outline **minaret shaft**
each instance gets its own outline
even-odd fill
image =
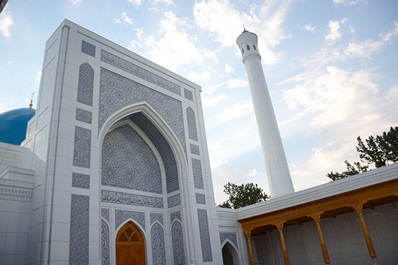
[[[261,64],[261,57],[258,51],[256,34],[245,31],[237,38],[237,44],[242,52],[243,60],[247,72],[251,94],[260,137],[270,189],[272,197],[277,197],[294,192],[290,174],[283,146],[270,96]]]

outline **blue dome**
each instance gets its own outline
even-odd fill
[[[22,108],[18,109],[12,110],[0,114],[0,142],[8,143],[9,144],[20,145],[26,136],[27,126],[28,121],[33,117],[35,113],[35,109],[29,108]]]

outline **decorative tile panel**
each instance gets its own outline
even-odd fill
[[[73,164],[75,166],[86,168],[90,168],[91,146],[91,130],[76,126],[75,129],[74,151],[74,155]]]
[[[193,140],[198,141],[197,128],[196,123],[195,114],[192,108],[190,107],[189,106],[186,110],[187,121],[188,127],[189,139]]]
[[[131,219],[135,221],[145,230],[145,214],[142,212],[128,211],[116,210],[115,213],[115,229],[116,229],[124,222],[129,219]]]
[[[80,65],[79,70],[78,91],[77,96],[77,102],[79,102],[86,105],[92,106],[93,102],[93,98],[94,76],[94,71],[92,67],[87,63],[84,63]]]
[[[101,58],[102,61],[114,66],[131,74],[145,80],[149,82],[165,89],[178,95],[181,95],[181,91],[180,86],[168,80],[153,73],[134,64],[128,61],[114,55],[102,49]]]
[[[99,130],[108,118],[114,113],[122,108],[135,103],[145,102],[151,106],[164,120],[168,124],[179,140],[185,151],[185,139],[183,118],[181,101],[168,96],[151,89],[139,83],[126,78],[101,67],[100,88],[99,126]]]
[[[27,202],[31,202],[33,193],[31,189],[16,188],[12,187],[1,186],[0,189],[0,200],[18,201]]]
[[[182,226],[180,222],[176,221],[172,224],[172,241],[173,251],[174,265],[185,265],[184,243],[183,236]]]
[[[194,187],[200,189],[204,189],[203,177],[202,173],[201,162],[199,159],[192,158],[192,164],[194,183]]]
[[[196,201],[197,204],[206,204],[205,195],[206,194],[195,193]]]
[[[226,239],[230,240],[230,242],[232,242],[235,248],[238,249],[237,238],[236,234],[234,233],[220,233],[220,244],[222,245]]]
[[[102,219],[101,220],[101,265],[110,265],[110,259],[109,238],[109,228],[107,223]]]
[[[199,226],[199,230],[201,243],[202,253],[203,262],[209,262],[213,261],[210,237],[208,222],[207,211],[203,209],[197,209]]]
[[[82,264],[89,264],[89,196],[72,194],[71,201],[71,212],[70,229],[69,252],[69,265]]]
[[[190,144],[190,152],[193,154],[200,155],[200,151],[199,146],[194,144]]]
[[[96,50],[96,46],[93,45],[85,41],[82,41],[81,49],[81,53],[82,52],[89,55],[93,57],[95,57]]]
[[[174,220],[182,221],[181,216],[181,215],[180,211],[175,211],[177,212],[170,213],[170,218],[172,224]]]
[[[76,120],[90,124],[92,123],[92,112],[79,108],[76,108]]]
[[[130,125],[123,125],[111,131],[105,136],[102,149],[102,158],[101,179],[102,185],[149,192],[162,194],[162,184],[160,167],[155,155],[148,145],[136,131]]]
[[[165,246],[164,233],[163,228],[160,224],[156,222],[151,228],[151,235],[152,251],[152,255],[153,265],[165,265],[166,263]]]
[[[72,187],[88,189],[90,189],[90,176],[85,174],[77,173],[72,173]]]
[[[110,220],[109,209],[105,208],[101,208],[101,217],[103,218],[109,223]]]
[[[180,205],[181,204],[180,195],[181,194],[177,194],[177,195],[172,196],[168,198],[168,208],[169,208]]]
[[[185,98],[190,100],[193,101],[193,95],[192,91],[189,90],[184,88],[184,94]]]
[[[154,145],[159,153],[162,159],[165,170],[166,178],[167,189],[167,193],[175,191],[179,189],[178,171],[176,161],[173,153],[167,141],[156,127],[146,117],[143,113],[135,113],[129,117],[146,135],[151,141]]]
[[[121,192],[102,190],[101,197],[101,201],[103,202],[130,205],[147,207],[156,208],[163,208],[163,199],[158,197],[153,197],[134,194],[130,194]]]
[[[161,224],[163,225],[163,214],[159,213],[150,213],[150,220],[151,226],[154,222],[158,221]]]

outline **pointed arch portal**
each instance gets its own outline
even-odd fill
[[[138,227],[132,222],[128,222],[121,228],[117,234],[116,241],[116,265],[146,265],[145,256],[145,244],[144,237],[142,233]]]

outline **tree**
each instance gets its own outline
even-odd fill
[[[224,193],[230,196],[227,200],[217,206],[219,207],[236,209],[263,201],[264,201],[270,198],[267,194],[265,194],[261,188],[256,184],[250,183],[238,185],[234,183],[229,182],[224,185]]]
[[[363,142],[360,136],[357,137],[358,144],[356,148],[362,163],[366,163],[368,165],[363,165],[359,162],[354,162],[353,165],[345,159],[344,163],[346,164],[347,170],[340,173],[336,172],[331,172],[327,174],[327,177],[333,180],[333,181],[344,178],[364,172],[366,172],[373,163],[376,168],[378,168],[398,161],[398,127],[390,127],[389,131],[375,137],[374,136],[370,136]]]

